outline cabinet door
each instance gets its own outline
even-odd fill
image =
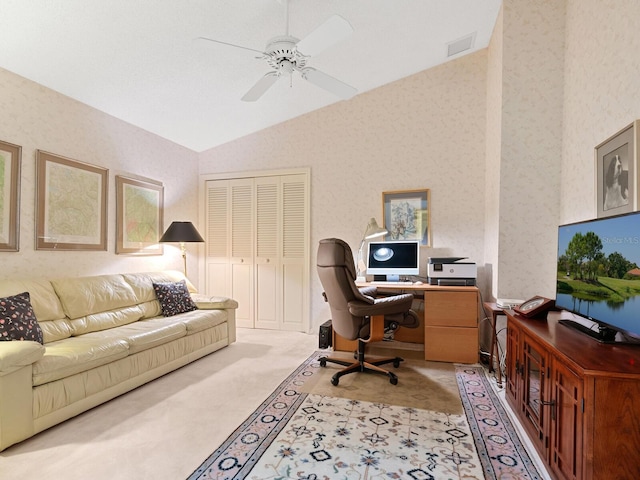
[[[524,426],[528,431],[532,441],[543,457],[547,459],[548,438],[545,432],[547,411],[546,407],[549,401],[547,390],[546,373],[548,366],[548,359],[547,352],[536,342],[527,336],[523,334],[522,345],[522,357],[523,365],[522,388],[523,415],[525,419]]]
[[[583,389],[582,379],[564,364],[556,359],[552,359],[551,388],[552,399],[549,406],[551,410],[551,441],[550,462],[553,469],[565,479],[577,479],[582,478],[582,437],[583,413],[582,409]]]
[[[506,396],[511,405],[516,411],[520,411],[521,407],[519,387],[519,383],[521,379],[520,369],[522,364],[521,361],[520,342],[520,330],[514,326],[512,322],[508,319],[507,326],[507,339],[506,362]]]

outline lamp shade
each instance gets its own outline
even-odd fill
[[[382,236],[387,234],[388,232],[387,230],[379,226],[375,218],[371,218],[367,227],[364,234],[363,239],[370,239]]]
[[[183,242],[204,242],[204,240],[191,222],[182,222],[174,221],[164,233],[159,241],[160,243]]]

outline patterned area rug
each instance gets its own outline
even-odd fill
[[[482,367],[459,365],[456,368],[456,376],[461,394],[461,398],[482,464],[487,479],[513,478],[538,480],[542,478],[521,442],[505,410],[490,384]]]
[[[193,472],[189,479],[363,479],[455,479],[540,478],[514,432],[507,417],[487,382],[482,369],[474,367],[457,367],[456,375],[466,414],[436,412],[418,408],[306,392],[312,384],[329,369],[320,367],[317,359],[325,353],[316,352],[291,374],[229,438]],[[372,376],[384,384],[384,377]]]

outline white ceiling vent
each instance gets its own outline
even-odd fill
[[[472,49],[475,43],[476,31],[474,33],[448,43],[447,46],[447,57],[451,57],[468,50]]]

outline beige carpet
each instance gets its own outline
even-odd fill
[[[382,367],[393,371],[398,377],[398,385],[392,385],[386,376],[366,373],[353,373],[341,377],[337,386],[331,384],[331,377],[343,367],[329,362],[325,368],[320,368],[320,375],[315,375],[301,388],[302,392],[335,397],[385,403],[398,406],[405,406],[452,414],[461,414],[463,410],[457,385],[453,364],[412,359],[405,359],[397,369],[391,364]],[[328,356],[349,361],[353,360],[353,354],[342,352],[327,352]]]

